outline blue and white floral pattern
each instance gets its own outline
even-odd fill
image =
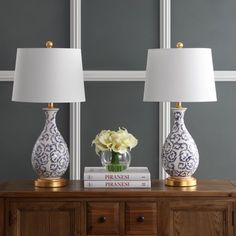
[[[174,117],[174,123],[172,129],[165,142],[162,149],[162,158],[163,166],[165,170],[170,176],[177,177],[190,177],[196,170],[199,164],[199,155],[197,147],[193,139],[187,129],[184,123],[184,114],[187,108],[172,108],[173,113]]]
[[[44,109],[46,117],[46,122],[44,128],[42,132],[37,140],[32,153],[32,165],[35,171],[40,178],[58,178],[62,176],[66,171],[68,167],[69,163],[69,152],[66,144],[62,136],[58,130],[56,124],[56,116],[58,109],[55,108],[51,109],[46,108]]]

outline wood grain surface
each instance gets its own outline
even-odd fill
[[[0,183],[0,197],[39,197],[55,197],[53,196],[62,197],[94,197],[95,194],[97,198],[98,197],[120,197],[125,196],[142,197],[158,197],[169,196],[167,197],[176,196],[231,196],[232,194],[236,194],[236,181],[228,180],[199,180],[197,186],[191,187],[169,187],[164,185],[164,181],[154,180],[152,182],[152,187],[145,189],[87,189],[83,187],[83,181],[69,181],[67,186],[60,188],[38,188],[34,187],[33,180],[20,180],[22,181],[4,182]]]
[[[102,235],[117,236],[141,235],[150,236],[236,236],[236,231],[235,227],[236,223],[236,180],[212,180],[198,181],[197,187],[166,187],[163,181],[153,180],[151,189],[84,189],[82,181],[70,181],[66,187],[53,189],[47,188],[34,188],[33,180],[23,181],[5,182],[0,183],[0,236],[94,236]]]

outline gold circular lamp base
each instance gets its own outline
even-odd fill
[[[67,183],[68,182],[64,179],[63,178],[49,179],[38,178],[34,183],[35,183],[35,187],[53,188],[62,187],[66,185]]]
[[[188,187],[195,186],[197,185],[197,181],[196,178],[192,177],[168,177],[165,181],[165,185],[169,186],[178,187]]]

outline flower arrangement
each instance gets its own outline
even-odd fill
[[[112,154],[111,162],[110,163],[106,168],[110,171],[121,171],[127,168],[119,162],[119,155],[125,153],[133,148],[138,144],[138,140],[124,128],[120,128],[116,131],[107,130],[103,130],[98,134],[97,134],[95,138],[92,142],[92,146],[94,143],[96,152],[99,157],[101,152],[110,151]]]

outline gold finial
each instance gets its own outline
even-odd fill
[[[176,48],[183,48],[184,46],[185,45],[181,42],[179,42],[176,44]]]
[[[49,40],[49,41],[46,42],[46,47],[48,48],[52,48],[53,46],[53,42]]]

